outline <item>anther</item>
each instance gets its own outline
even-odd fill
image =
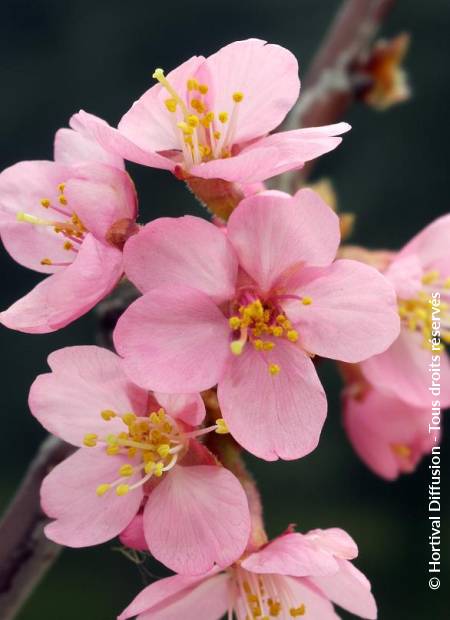
[[[274,363],[269,365],[269,373],[272,375],[277,375],[279,374],[281,369],[279,365]]]
[[[227,112],[220,112],[218,115],[218,117],[221,123],[225,124],[228,120],[229,117]]]
[[[310,296],[304,296],[301,301],[303,305],[311,305],[313,300],[312,299]]]
[[[108,421],[117,416],[117,415],[114,411],[110,410],[103,410],[100,415],[106,421]]]
[[[289,341],[293,342],[297,342],[298,340],[298,332],[295,330],[289,330],[287,333],[287,337]]]
[[[93,433],[89,433],[84,436],[83,443],[86,447],[95,447],[97,444],[98,437],[97,435]]]
[[[49,199],[43,198],[45,199],[41,199],[40,202],[41,206],[45,208],[49,208],[51,203]]]
[[[233,93],[232,97],[234,102],[238,103],[242,101],[244,97],[244,95],[242,92],[238,91],[234,93]]]
[[[119,475],[122,476],[127,477],[132,476],[134,472],[134,467],[130,464],[125,464],[120,467],[119,471]]]
[[[215,432],[218,434],[228,434],[229,430],[224,419],[219,417],[216,421],[216,423],[217,427]]]
[[[96,494],[100,497],[104,495],[111,487],[111,485],[106,483],[105,484],[101,484],[97,487],[96,492]]]
[[[42,258],[40,262],[41,265],[46,265],[48,266],[53,264],[51,260],[52,259],[46,258]]]
[[[60,195],[58,198],[59,203],[63,205],[67,205],[68,203],[67,199],[64,195]]]
[[[172,113],[176,112],[177,106],[177,102],[175,99],[171,98],[165,100],[165,104],[168,111]]]
[[[129,491],[129,485],[125,484],[120,484],[122,485],[118,485],[116,489],[116,493],[118,496],[122,496],[126,495]]]

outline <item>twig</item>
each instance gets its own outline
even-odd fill
[[[20,486],[0,524],[0,619],[5,620],[12,620],[37,584],[59,555],[61,547],[46,538],[42,530],[47,517],[41,511],[39,497],[41,482],[51,469],[71,453],[73,448],[55,437],[50,436],[42,444],[36,456],[32,462]]]
[[[337,15],[310,67],[303,83],[303,90],[298,103],[291,112],[283,128],[289,130],[301,127],[317,126],[334,123],[341,118],[353,100],[356,86],[352,72],[352,65],[369,51],[381,24],[393,6],[396,0],[346,0]],[[283,189],[292,189],[311,174],[313,163],[308,163],[301,171],[283,175]]]

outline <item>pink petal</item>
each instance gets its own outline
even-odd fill
[[[339,528],[330,528],[326,529],[317,529],[309,531],[306,535],[306,538],[315,544],[319,548],[333,555],[338,558],[345,559],[354,559],[358,554],[358,548],[355,542],[347,532]]]
[[[130,460],[125,457],[119,456],[111,457],[96,449],[81,449],[54,468],[44,480],[41,489],[41,498],[42,508],[49,517],[56,520],[46,526],[45,531],[48,538],[59,544],[74,547],[83,547],[103,543],[119,534],[133,518],[137,512],[142,499],[142,489],[138,488],[124,496],[119,497],[112,488],[102,497],[97,496],[96,491],[97,486],[117,479],[120,466]],[[130,485],[136,478],[130,477]]]
[[[290,533],[277,538],[259,551],[250,555],[241,563],[243,568],[255,573],[287,575],[299,577],[311,575],[325,575],[337,572],[338,564],[332,555],[318,548],[303,535],[299,533]]]
[[[406,327],[402,327],[400,335],[388,350],[363,362],[361,367],[365,377],[375,386],[389,395],[405,401],[416,407],[429,407],[431,400],[435,399],[429,389],[431,382],[429,367],[432,362],[433,353],[422,346],[422,336],[418,333],[410,331]],[[440,398],[442,408],[450,405],[450,365],[447,353],[443,352],[440,357]]]
[[[202,620],[218,620],[226,612],[228,604],[228,590],[229,578],[227,574],[214,575],[210,576],[191,576],[177,575],[159,580],[142,590],[130,605],[123,611],[117,620],[125,620],[137,616],[139,620],[174,620],[179,617],[188,620],[199,620],[199,610],[201,610]]]
[[[231,298],[234,294],[238,268],[236,256],[228,239],[216,226],[200,218],[189,216],[178,218],[160,218],[147,225],[127,242],[124,252],[124,263],[128,278],[143,292],[165,285],[185,285],[199,290],[209,296],[218,304]]]
[[[119,155],[107,151],[97,142],[93,139],[69,128],[62,128],[57,131],[55,136],[54,151],[54,160],[59,163],[70,166],[88,162],[94,162],[107,164],[120,169],[124,169],[124,161]]]
[[[207,179],[222,179],[231,182],[246,183],[256,183],[271,177],[278,160],[278,151],[274,148],[262,148],[249,152],[242,152],[231,157],[218,159],[192,166],[189,171],[192,176]]]
[[[374,620],[377,618],[377,608],[375,600],[371,592],[370,583],[364,575],[355,567],[349,562],[345,560],[338,560],[340,570],[338,574],[330,576],[318,577],[311,578],[311,582],[317,586],[322,592],[336,604],[350,612],[363,618]]]
[[[181,150],[181,134],[174,126],[173,114],[166,108],[165,101],[172,96],[163,86],[157,83],[148,90],[135,102],[131,108],[122,118],[117,129],[131,142],[146,152],[168,151],[174,149]],[[169,73],[166,77],[170,83],[184,101],[186,102],[187,80],[195,75],[198,69],[204,63],[204,56],[194,56]]]
[[[283,304],[285,311],[298,330],[303,348],[321,356],[348,362],[357,362],[386,350],[399,333],[399,320],[394,289],[390,283],[374,268],[352,260],[339,260],[325,268],[305,268],[300,274],[301,283],[295,293],[301,297],[310,297],[313,303],[305,305],[296,300],[289,300]]]
[[[218,387],[218,396],[223,416],[233,437],[247,450],[259,457],[268,460],[299,458],[315,450],[326,415],[326,398],[313,364],[304,352],[291,343],[283,341],[277,341],[275,349],[267,353],[257,352],[251,345],[247,345],[241,355],[233,359]],[[268,363],[277,363],[281,369],[278,375],[270,375],[268,368]]]
[[[65,193],[72,209],[80,218],[87,229],[99,240],[105,240],[109,230],[114,223],[123,219],[135,220],[137,213],[137,197],[134,185],[127,173],[108,165],[90,163],[76,168],[74,175],[66,184]]]
[[[352,128],[346,123],[338,123],[338,124],[314,128],[308,128],[274,133],[251,144],[243,149],[243,154],[256,153],[260,150],[271,149],[276,149],[277,157],[269,173],[264,170],[264,175],[260,176],[259,180],[264,180],[291,170],[302,168],[305,163],[335,149],[343,139],[337,136],[348,131]]]
[[[148,551],[148,546],[144,534],[143,517],[142,513],[138,513],[120,534],[120,540],[122,544],[130,548],[141,551]]]
[[[435,220],[420,232],[403,248],[399,254],[400,258],[413,254],[418,256],[423,266],[426,270],[437,269],[441,271],[441,276],[447,277],[450,273],[450,247],[449,243],[450,231],[450,214],[447,214]]]
[[[88,433],[94,433],[103,437],[109,434],[124,431],[126,427],[120,419],[114,419],[107,422],[102,419],[100,413],[104,410],[112,410],[120,414],[131,412],[141,415],[145,414],[148,397],[147,393],[131,383],[126,377],[123,371],[120,358],[109,350],[94,346],[74,346],[55,351],[48,357],[48,363],[53,372],[38,376],[30,389],[29,404],[32,413],[48,431],[68,442],[78,446],[83,445],[83,438]]]
[[[283,47],[255,39],[233,42],[206,59],[206,64],[211,75],[214,95],[214,109],[217,113],[225,111],[231,115],[234,104],[232,96],[236,92],[243,92],[244,100],[238,104],[238,120],[234,143],[248,141],[265,134],[279,125],[298,98],[300,87],[298,75],[298,64],[294,55]]]
[[[87,235],[74,262],[67,268],[60,267],[61,271],[48,277],[38,284],[33,290],[0,314],[0,323],[9,328],[28,333],[47,333],[62,328],[87,312],[112,290],[122,274],[122,254],[118,249],[99,243],[92,235]]]
[[[200,466],[188,467],[176,466],[150,495],[144,510],[144,526],[145,536],[150,550],[157,559],[176,572],[184,574],[197,574],[204,573],[212,568],[216,562],[223,569],[239,558],[247,544],[250,532],[250,519],[247,498],[241,485],[231,472],[224,468],[215,466]]]
[[[338,247],[340,238],[338,218],[320,197],[309,189],[302,189],[291,199],[277,193],[269,192],[245,198],[231,215],[228,225],[228,237],[236,251],[241,265],[250,276],[254,278],[263,291],[268,291],[277,284],[283,275],[306,263],[314,265],[328,265],[333,259]]]
[[[93,115],[82,110],[71,118],[70,123],[72,128],[86,135],[92,136],[103,148],[128,160],[145,165],[161,169],[173,170],[176,164],[167,157],[156,153],[144,150],[138,146],[117,130]]]
[[[396,290],[397,298],[407,299],[415,297],[422,288],[422,284],[421,280],[424,272],[418,257],[414,254],[408,254],[404,256],[395,258],[384,273],[385,277],[389,280]]]
[[[130,378],[140,386],[167,393],[185,393],[204,390],[214,386],[222,375],[226,361],[229,356],[229,339],[230,331],[227,320],[209,297],[199,291],[183,286],[169,286],[152,290],[130,305],[118,322],[114,335],[116,349],[125,360],[125,369]]]
[[[71,170],[65,166],[47,161],[26,161],[14,165],[4,170],[0,175],[0,235],[7,251],[21,265],[42,273],[52,273],[59,268],[53,266],[41,265],[41,259],[50,258],[55,262],[65,262],[73,260],[73,254],[63,249],[65,239],[60,234],[56,234],[51,226],[36,225],[17,221],[17,212],[23,212],[50,221],[68,219],[51,209],[44,208],[40,201],[45,198],[50,200],[53,205],[60,206],[58,200],[59,193],[58,186],[61,182],[65,182],[72,174]]]
[[[402,473],[411,473],[423,457],[431,451],[433,445],[437,445],[439,433],[435,435],[429,431],[431,400],[428,407],[417,408],[404,401],[392,397],[373,389],[368,389],[361,398],[353,398],[348,394],[344,399],[344,426],[355,451],[364,463],[379,476],[389,480],[394,480]],[[406,456],[397,453],[396,446],[406,447],[407,451]]]
[[[170,417],[180,420],[191,426],[197,426],[203,422],[206,412],[204,402],[199,393],[183,394],[167,394],[156,392],[154,395],[159,405],[164,408]]]

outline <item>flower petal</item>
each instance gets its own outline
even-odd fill
[[[72,547],[90,546],[102,543],[115,537],[128,525],[138,511],[142,498],[142,489],[138,488],[125,496],[118,496],[112,489],[101,497],[97,496],[96,489],[98,485],[111,482],[117,478],[117,472],[121,465],[128,462],[128,458],[120,456],[110,457],[98,449],[81,449],[54,468],[44,480],[41,489],[41,498],[42,508],[49,517],[56,520],[46,526],[45,531],[48,538],[60,544]],[[136,478],[130,477],[130,485]]]
[[[229,578],[227,574],[214,575],[215,571],[211,571],[212,576],[192,576],[176,575],[157,581],[141,591],[131,604],[123,611],[117,620],[125,620],[137,616],[137,620],[173,620],[181,617],[185,620],[198,620],[201,609],[202,620],[217,620],[226,612],[228,605],[228,590]]]
[[[257,180],[264,180],[291,170],[302,168],[305,163],[335,149],[343,140],[337,136],[348,131],[352,128],[346,123],[338,123],[338,124],[314,128],[307,128],[274,133],[250,144],[242,150],[242,154],[256,153],[260,150],[273,149],[277,150],[277,156],[269,172],[264,171],[264,175]]]
[[[267,353],[257,352],[251,345],[247,345],[241,355],[233,359],[218,387],[218,396],[223,416],[233,437],[246,449],[257,456],[270,461],[279,458],[290,460],[302,457],[314,450],[317,445],[326,414],[326,398],[313,364],[306,354],[292,343],[277,341],[275,349]],[[268,363],[277,363],[281,369],[278,375],[270,375],[268,368]]]
[[[73,211],[78,215],[85,226],[98,240],[105,240],[109,230],[114,223],[123,219],[135,220],[137,213],[137,197],[135,188],[129,176],[126,172],[105,164],[90,163],[77,167],[73,177],[66,183],[65,194]]]
[[[120,534],[120,540],[123,545],[136,550],[148,552],[148,548],[146,540],[145,541],[143,522],[143,513],[138,513]]]
[[[330,528],[326,529],[319,529],[311,530],[305,535],[307,539],[314,543],[319,548],[333,555],[338,558],[345,559],[354,559],[358,554],[358,548],[355,542],[347,532],[339,528]]]
[[[87,312],[112,290],[122,274],[122,253],[117,249],[100,243],[89,234],[84,241],[74,262],[67,268],[60,267],[61,271],[48,277],[38,284],[33,290],[0,314],[0,323],[9,328],[28,333],[47,333],[62,328]]]
[[[17,220],[17,213],[23,212],[39,218],[51,221],[61,220],[62,216],[53,210],[42,207],[41,199],[47,199],[55,206],[60,206],[58,200],[59,194],[58,185],[70,178],[72,172],[68,167],[48,161],[25,161],[14,165],[4,170],[0,175],[0,235],[7,251],[19,264],[42,273],[53,273],[58,267],[46,265],[41,265],[41,260],[49,257],[55,262],[67,262],[73,259],[72,254],[63,248],[65,239],[60,235],[55,233],[52,226],[35,225]]]
[[[314,577],[310,579],[322,592],[336,604],[350,612],[363,618],[374,620],[377,618],[377,608],[375,600],[371,592],[370,582],[367,579],[359,570],[346,560],[338,560],[340,570],[336,575],[320,577]]]
[[[138,415],[145,414],[148,397],[146,392],[131,383],[124,374],[120,358],[109,350],[94,346],[75,346],[61,349],[50,354],[48,363],[53,372],[38,376],[31,387],[29,399],[30,410],[33,414],[48,431],[66,441],[78,446],[83,445],[83,438],[88,432],[105,436],[110,433],[117,433],[126,429],[123,423],[119,418],[107,422],[101,418],[100,413],[104,410],[112,410],[120,414],[132,411]]]
[[[413,254],[417,255],[425,269],[438,269],[445,278],[450,274],[450,251],[449,247],[450,227],[450,214],[445,215],[436,219],[415,236],[400,252],[398,256],[400,258]]]
[[[330,620],[340,620],[339,616],[335,613],[333,606],[329,600],[314,586],[309,579],[299,578],[285,577],[286,583],[293,598],[294,604],[298,606],[305,605],[305,610],[311,619]],[[330,579],[334,578],[331,575]]]
[[[141,164],[161,169],[174,170],[175,164],[171,159],[155,152],[145,150],[141,148],[116,129],[110,126],[104,121],[82,110],[71,117],[70,122],[71,127],[84,135],[90,136],[94,139],[106,150],[110,152],[115,153],[128,160]]]
[[[255,279],[261,289],[266,292],[278,284],[283,275],[294,270],[304,263],[315,265],[328,265],[333,259],[338,247],[340,238],[338,218],[320,197],[311,190],[303,188],[292,198],[271,192],[261,194],[244,199],[232,214],[228,224],[228,237],[236,251],[241,265],[250,276]]]
[[[70,166],[88,162],[94,162],[107,164],[123,170],[125,166],[123,158],[112,152],[107,151],[95,140],[72,129],[66,128],[61,128],[55,133],[54,152],[54,160],[58,163]]]
[[[157,83],[148,90],[135,102],[131,108],[122,118],[118,126],[119,132],[145,152],[167,151],[174,149],[180,150],[181,140],[181,134],[174,126],[173,114],[169,112],[164,101],[171,98],[170,94],[161,84]],[[167,74],[166,78],[186,103],[187,80],[193,77],[204,61],[204,56],[194,56]]]
[[[250,519],[247,499],[244,490],[235,476],[225,468],[216,466],[196,466],[190,467],[176,466],[150,495],[144,510],[144,530],[149,549],[157,559],[176,572],[183,574],[201,574],[211,569],[216,564],[223,568],[227,567],[240,557],[246,547],[250,532]]]
[[[152,290],[131,304],[119,320],[114,335],[115,348],[124,359],[125,369],[129,377],[138,384],[149,389],[169,393],[186,393],[205,390],[215,385],[223,373],[225,364],[229,356],[229,339],[230,331],[227,320],[209,297],[197,290],[182,286],[168,286]]]
[[[243,101],[238,104],[238,119],[234,143],[248,141],[265,134],[279,125],[298,98],[300,87],[297,61],[294,55],[285,48],[256,39],[233,42],[206,59],[206,65],[210,73],[213,85],[214,99],[213,103],[216,113],[224,111],[231,115],[234,104],[232,96],[234,92],[242,92],[244,96]]]
[[[278,151],[274,148],[262,148],[249,152],[242,152],[231,157],[217,159],[195,165],[190,168],[189,172],[192,176],[207,179],[222,179],[226,181],[246,184],[259,182],[273,176],[272,172],[275,167],[278,160]]]
[[[186,285],[201,291],[210,297],[218,304],[231,298],[234,294],[238,268],[236,256],[230,243],[222,231],[212,224],[200,218],[189,216],[178,218],[160,218],[148,224],[128,241],[124,250],[125,271],[129,279],[143,292],[165,285]]]
[[[259,551],[250,555],[241,562],[243,568],[255,573],[266,574],[275,574],[299,577],[311,575],[325,575],[337,572],[338,564],[332,555],[315,546],[307,537],[299,533],[291,533],[280,536]]]
[[[295,294],[302,298],[309,298],[313,301],[308,306],[296,300],[288,300],[282,303],[286,313],[298,330],[303,348],[321,356],[348,362],[357,362],[386,350],[399,333],[399,319],[397,309],[395,292],[392,286],[376,269],[353,260],[339,260],[325,268],[305,268],[299,275],[303,282],[299,283]]]
[[[154,395],[159,405],[164,408],[170,417],[180,420],[191,426],[197,426],[203,422],[206,412],[204,402],[199,393],[183,394],[166,394],[159,392],[155,392]]]
[[[400,335],[387,351],[364,361],[361,366],[364,375],[370,383],[387,394],[407,402],[416,407],[429,407],[433,397],[429,389],[431,382],[429,367],[433,362],[433,352],[422,347],[422,336],[418,333],[409,331],[406,327],[402,327]],[[439,397],[442,407],[450,406],[450,363],[447,353],[443,352],[440,356],[439,368],[440,372],[440,392]]]

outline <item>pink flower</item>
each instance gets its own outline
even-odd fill
[[[352,394],[351,388],[344,393],[344,425],[351,443],[357,454],[368,467],[378,475],[388,480],[393,480],[403,473],[411,473],[425,455],[429,454],[434,446],[438,445],[439,434],[429,433],[431,399],[428,408],[419,408],[395,397],[387,395],[368,385],[360,394]]]
[[[157,581],[143,590],[118,618],[124,620],[137,616],[138,620],[170,620],[181,617],[185,620],[219,620],[228,612],[228,619],[247,620],[266,619],[290,620],[303,617],[324,620],[337,620],[338,616],[334,613],[333,603],[363,618],[372,619],[377,618],[377,610],[368,579],[349,561],[358,555],[356,544],[343,530],[332,528],[325,530],[313,530],[305,535],[290,532],[279,537],[260,550],[243,558],[223,572],[215,570],[203,576],[191,577],[177,575]]]
[[[345,260],[333,262],[339,242],[339,219],[313,191],[304,188],[293,197],[279,192],[269,192],[245,198],[231,216],[226,233],[204,220],[188,216],[176,219],[163,218],[150,223],[126,244],[124,255],[126,274],[144,295],[131,305],[119,320],[115,333],[116,349],[125,359],[125,370],[134,382],[146,388],[170,392],[188,392],[205,390],[217,384],[221,410],[232,435],[247,450],[266,460],[299,458],[316,447],[326,414],[326,397],[311,360],[313,354],[353,362],[359,361],[386,349],[398,334],[399,323],[392,286],[374,269],[355,261]]]
[[[6,249],[17,262],[26,267],[45,274],[52,274],[37,285],[31,292],[0,314],[0,322],[10,328],[29,333],[47,333],[63,327],[85,313],[110,292],[123,273],[122,258],[122,247],[125,240],[136,229],[137,200],[133,183],[123,168],[123,160],[107,152],[94,141],[70,129],[62,129],[57,132],[55,140],[55,161],[31,161],[21,162],[3,171],[0,176],[0,234]]]
[[[417,408],[429,408],[434,397],[429,389],[433,381],[440,384],[440,399],[442,408],[450,405],[450,366],[448,357],[441,344],[450,342],[450,214],[437,219],[412,239],[395,257],[385,272],[385,276],[391,281],[397,291],[399,312],[401,319],[401,329],[399,337],[388,350],[364,362],[361,367],[365,376],[374,387],[395,399],[402,400]]]
[[[250,523],[247,499],[239,482],[228,470],[218,465],[212,456],[195,438],[207,432],[221,429],[220,423],[208,429],[192,430],[204,420],[204,404],[199,394],[172,395],[160,394],[150,395],[130,382],[123,373],[120,358],[108,350],[93,346],[65,348],[51,354],[48,361],[53,372],[38,376],[31,389],[29,403],[32,412],[48,431],[81,448],[52,470],[42,483],[41,496],[43,509],[53,520],[46,528],[46,535],[57,543],[75,547],[95,545],[111,539],[128,527],[138,513],[142,514],[145,543],[156,558],[177,572],[195,574],[210,570],[214,565],[227,566],[244,552],[249,537]]]
[[[129,160],[149,166],[172,171],[181,178],[197,177],[205,179],[218,179],[240,183],[254,183],[302,166],[306,162],[336,148],[342,139],[337,136],[349,130],[350,126],[345,123],[315,128],[300,129],[267,135],[279,125],[297,100],[299,93],[298,65],[294,56],[285,48],[256,39],[250,39],[229,44],[207,58],[200,56],[193,57],[165,76],[162,69],[157,69],[152,75],[159,83],[149,89],[122,118],[117,129],[110,128],[94,117],[82,111],[72,119],[72,126],[92,133],[105,148],[118,153]]]

